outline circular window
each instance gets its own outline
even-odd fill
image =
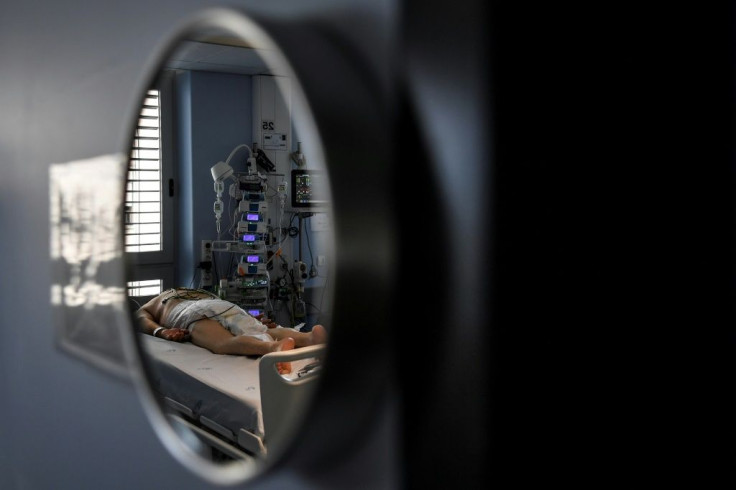
[[[330,177],[317,126],[298,80],[282,52],[262,28],[238,13],[219,11],[202,15],[184,28],[163,54],[140,98],[130,138],[130,156],[125,201],[125,246],[129,295],[137,329],[135,335],[142,366],[141,387],[153,424],[165,445],[187,467],[215,483],[235,482],[254,475],[273,462],[285,451],[303,422],[322,375],[330,333],[332,266],[335,262]]]

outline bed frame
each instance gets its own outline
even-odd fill
[[[163,405],[174,425],[186,427],[219,458],[240,459],[265,456],[284,447],[295,429],[302,423],[305,410],[315,390],[324,358],[326,345],[317,345],[281,352],[270,353],[260,357],[224,355],[218,355],[188,342],[177,343],[139,333],[142,350],[147,354],[149,378],[153,389],[160,395]],[[292,362],[292,372],[288,375],[280,375],[275,367],[278,362]]]

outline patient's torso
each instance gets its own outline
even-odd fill
[[[270,341],[274,340],[266,333],[268,329],[264,324],[235,304],[205,293],[190,295],[188,290],[185,294],[173,292],[163,297],[161,301],[162,314],[158,316],[160,325],[169,328],[182,328],[190,331],[199,320],[213,319],[233,335],[245,335],[257,338],[264,341]]]
[[[174,307],[170,309],[167,316],[162,321],[162,325],[171,328],[184,328],[188,329],[194,322],[204,319],[213,318],[217,319],[220,323],[224,324],[227,314],[230,313],[230,316],[239,314],[246,315],[243,311],[234,304],[220,299],[206,298],[195,300],[179,300]]]
[[[176,307],[182,303],[204,299],[210,299],[215,298],[215,296],[204,291],[184,289],[172,289],[163,295],[161,305],[161,311],[159,315],[159,321],[161,325],[171,328],[173,326],[172,321],[172,312],[179,308]]]

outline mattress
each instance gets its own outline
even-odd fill
[[[264,427],[260,391],[259,366],[260,357],[254,356],[218,355],[188,342],[182,343],[173,342],[139,333],[141,344],[149,359],[149,376],[152,387],[163,399],[169,408],[216,433],[221,437],[254,454],[263,454]],[[292,361],[292,373],[286,378],[297,379],[315,367],[316,358],[309,358]]]

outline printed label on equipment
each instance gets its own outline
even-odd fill
[[[273,131],[273,121],[263,121],[262,128],[264,129],[263,134],[263,141],[262,145],[265,150],[280,150],[287,151],[287,138],[285,133],[280,133]],[[266,131],[266,127],[272,130]]]

